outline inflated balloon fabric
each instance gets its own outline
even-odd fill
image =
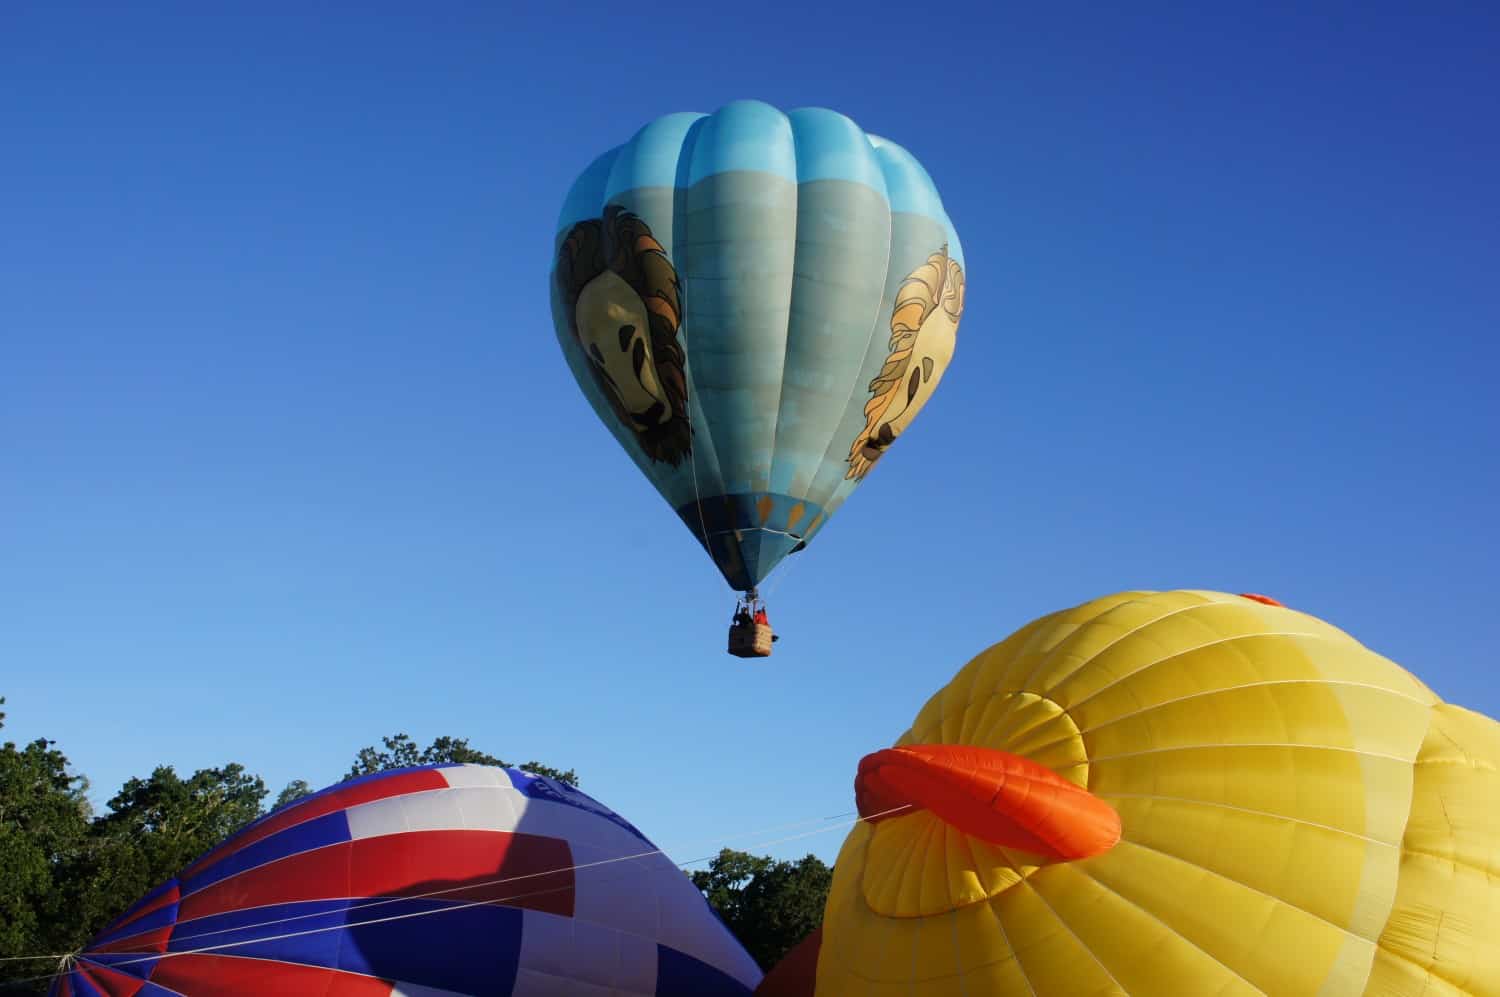
[[[1103,853],[1069,861],[996,845],[961,831],[930,809],[914,809],[854,828],[837,859],[817,960],[817,995],[1039,994],[1500,995],[1500,724],[1440,700],[1417,678],[1334,627],[1293,609],[1218,592],[1124,592],[1037,620],[978,656],[926,704],[898,745],[966,745],[1024,757],[1045,766],[1119,813],[1120,839]]]
[[[682,112],[657,119],[589,166],[571,187],[559,220],[551,285],[556,333],[581,390],[619,442],[707,550],[731,587],[748,591],[799,545],[811,540],[927,403],[953,357],[965,286],[962,250],[929,175],[909,152],[825,108],[783,112],[763,103],[742,100],[709,115]]]
[[[350,997],[443,997],[447,995],[675,995],[685,997],[749,994],[762,977],[754,962],[722,925],[687,876],[621,817],[567,785],[512,769],[456,765],[396,770],[344,783],[281,808],[235,835],[146,897],[91,942],[51,992],[59,997],[107,994],[146,997],[245,997],[286,994],[335,994]]]

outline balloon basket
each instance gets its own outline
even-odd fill
[[[752,623],[747,625],[743,624],[731,625],[728,636],[728,653],[743,658],[761,658],[768,657],[772,654],[773,633],[772,628],[766,624]]]

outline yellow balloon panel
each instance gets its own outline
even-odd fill
[[[1102,797],[1141,795],[1221,804],[1245,811],[1283,815],[1367,835],[1371,807],[1366,804],[1366,793],[1396,791],[1410,767],[1397,760],[1363,757],[1353,752],[1298,746],[1214,746],[1120,756],[1092,763],[1089,790]],[[1369,787],[1363,781],[1369,769],[1384,770],[1374,772]]]
[[[1404,960],[1381,948],[1377,953],[1367,986],[1364,991],[1365,997],[1455,997],[1474,997],[1479,994],[1488,995],[1492,990],[1472,990],[1464,989],[1430,973],[1421,966]]]
[[[1441,992],[1444,984],[1459,992],[1493,997],[1500,994],[1500,723],[1462,708],[1443,704],[1433,710],[1433,725],[1422,747],[1416,768],[1411,816],[1402,845],[1401,873],[1394,909],[1379,942],[1384,954],[1371,976],[1370,993]]]
[[[1056,865],[1028,882],[1048,903],[1050,909],[1087,950],[1090,960],[1115,981],[1119,992],[1136,995],[1211,994],[1257,994],[1254,986],[1153,911],[1148,910],[1088,872],[1082,864]],[[1034,991],[1038,994],[1068,994],[1067,985]]]
[[[1187,801],[1104,797],[1118,807],[1125,825],[1133,830],[1130,841],[1197,866],[1212,868],[1227,878],[1328,921],[1343,925],[1373,941],[1384,922],[1370,913],[1355,919],[1359,899],[1374,892],[1384,895],[1387,908],[1394,890],[1400,855],[1398,846],[1297,820]]]
[[[983,929],[988,921],[1001,931],[1015,953],[1017,965],[1031,988],[1040,992],[1072,991],[1076,984],[1082,991],[1109,992],[1109,987],[1118,983],[1058,917],[1040,893],[1028,886],[1009,891],[1004,897],[951,917],[970,922],[970,936]]]
[[[1344,941],[1345,929],[1288,904],[1281,898],[1239,883],[1215,870],[1124,841],[1118,849],[1079,872],[1094,876],[1107,888],[1150,913],[1179,936],[1264,993],[1287,995],[1317,993]],[[1374,941],[1367,943],[1373,956]]]
[[[866,863],[879,873],[865,877],[861,887],[864,901],[872,911],[888,917],[919,917],[939,913],[984,900],[1011,887],[1037,867],[1036,858],[1006,850],[968,836],[944,823],[926,810],[882,821],[870,834]]]

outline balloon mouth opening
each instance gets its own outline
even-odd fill
[[[1028,758],[995,749],[955,745],[911,745],[877,751],[861,760],[855,782],[857,808],[862,818],[875,823],[923,809],[964,833],[988,843],[1031,853],[1055,861],[1074,861],[1102,854],[1118,843],[1122,830],[1119,814],[1107,802]]]

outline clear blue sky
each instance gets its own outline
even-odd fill
[[[856,761],[902,733],[923,701],[973,654],[1038,615],[1122,588],[1200,587],[1265,592],[1333,622],[1420,675],[1444,698],[1500,715],[1497,474],[1500,173],[1500,15],[1477,6],[1317,4],[1318,12],[1211,13],[1192,8],[910,6],[899,18],[869,6],[661,5],[438,4],[94,6],[9,2],[0,8],[0,670],[9,739],[55,738],[105,801],[128,776],[240,761],[270,783],[336,781],[359,748],[393,732],[461,736],[502,757],[577,768],[584,786],[681,859],[764,840],[743,832],[850,811]],[[966,248],[970,288],[954,366],[914,429],[770,591],[782,641],[768,664],[745,664],[721,651],[732,599],[714,567],[583,402],[554,341],[546,287],[556,212],[576,172],[655,116],[743,99],[834,108],[911,149],[935,178]],[[843,830],[760,850],[834,857]]]

